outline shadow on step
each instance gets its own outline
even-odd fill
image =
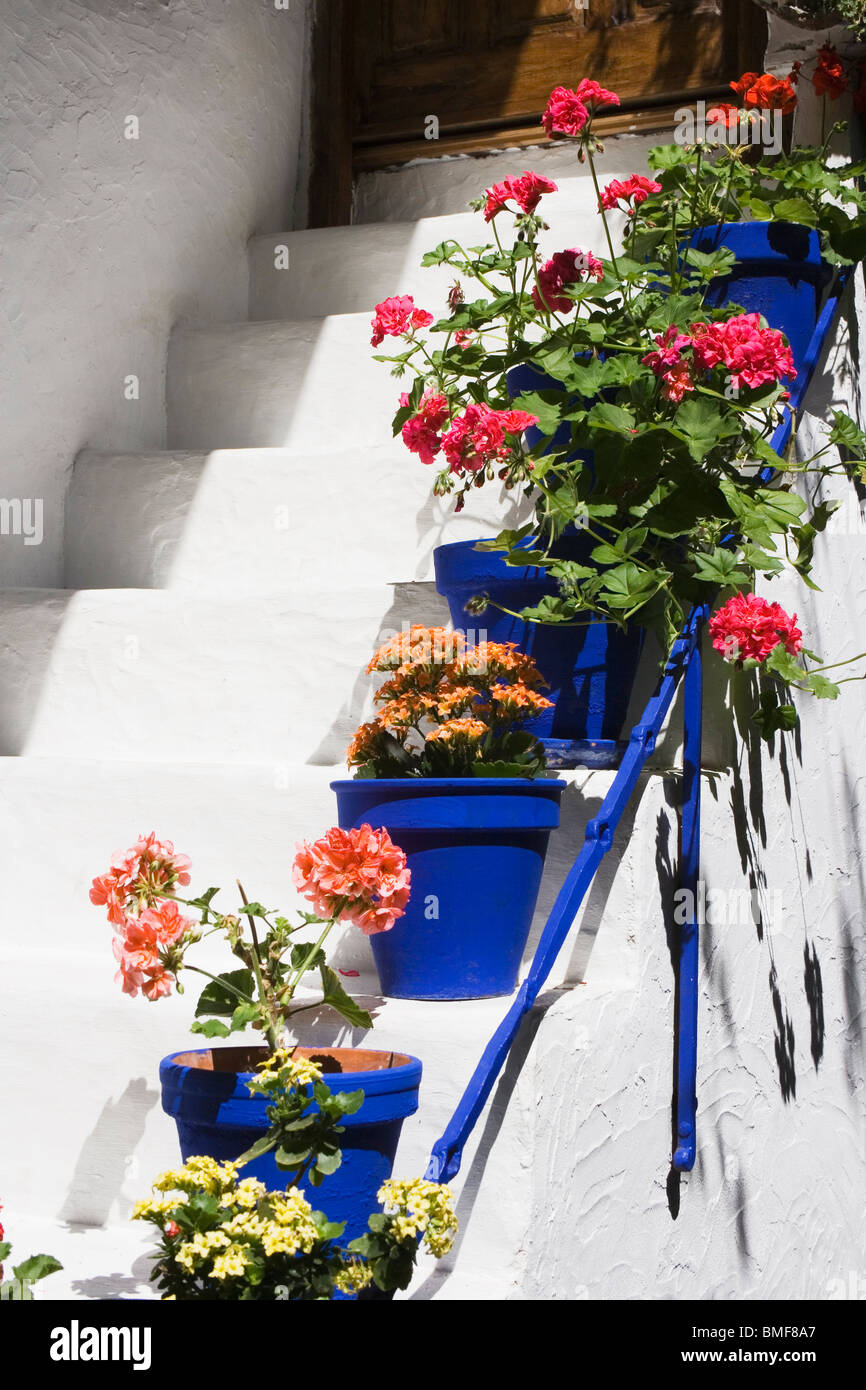
[[[42,701],[58,642],[74,595],[67,590],[34,589],[6,589],[2,595],[2,629],[0,633],[0,756],[17,756],[24,753]]]
[[[362,666],[328,731],[306,761],[309,765],[344,766],[346,751],[358,725],[371,717],[374,709],[372,697],[382,677],[370,676]],[[430,583],[394,583],[392,604],[382,616],[379,626],[379,634],[369,653],[372,658],[375,646],[416,624],[432,627],[446,625],[449,619],[447,604]]]
[[[456,1212],[459,1224],[457,1237],[450,1253],[440,1263],[435,1273],[429,1276],[410,1296],[409,1301],[429,1299],[455,1271],[462,1244],[466,1236],[480,1189],[484,1179],[488,1161],[504,1122],[516,1087],[539,1028],[548,1010],[561,996],[561,991],[551,990],[540,995],[535,1005],[525,1019],[513,1044],[490,1101],[484,1126],[456,1204]]]
[[[114,1203],[120,1194],[126,1179],[137,1177],[135,1150],[144,1133],[148,1114],[159,1101],[159,1091],[149,1088],[145,1078],[139,1077],[129,1082],[118,1101],[107,1100],[93,1130],[82,1147],[59,1217],[70,1225],[101,1226],[107,1223]]]

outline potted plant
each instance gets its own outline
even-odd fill
[[[387,678],[376,694],[377,717],[359,728],[346,756],[357,776],[333,782],[340,825],[348,829],[369,821],[400,839],[412,876],[412,899],[393,931],[370,938],[383,992],[389,996],[426,999],[466,999],[510,993],[514,988],[537,897],[550,831],[558,826],[560,797],[566,783],[546,776],[544,749],[532,729],[533,717],[543,715],[551,703],[538,689],[542,681],[533,661],[512,646],[486,642],[469,647],[461,634],[416,625],[382,645],[367,668]]]
[[[846,129],[844,122],[830,123],[831,107],[861,76],[859,64],[846,62],[831,45],[824,45],[811,61],[796,64],[788,77],[748,73],[730,84],[739,101],[684,112],[675,143],[652,150],[648,162],[659,185],[642,208],[642,228],[633,241],[635,254],[648,255],[674,234],[687,237],[690,245],[705,253],[725,246],[733,255],[729,266],[707,289],[704,302],[713,307],[734,303],[749,311],[756,311],[786,336],[798,373],[817,320],[822,298],[836,267],[853,264],[866,254],[865,199],[858,185],[866,164],[841,161],[838,152],[830,149],[832,137]],[[797,87],[809,79],[822,103],[821,146],[789,146],[783,124],[798,105]]]
[[[714,301],[713,285],[731,280],[738,258],[728,245],[689,245],[696,228],[718,224],[720,187],[731,208],[764,213],[759,190],[765,190],[770,221],[783,230],[800,208],[779,196],[786,180],[802,199],[803,235],[821,239],[819,260],[858,255],[865,234],[863,220],[824,196],[821,183],[858,210],[866,203],[853,184],[859,165],[833,175],[820,151],[783,157],[783,181],[766,190],[767,172],[729,148],[714,162],[698,147],[657,154],[657,179],[638,174],[600,186],[595,166],[594,114],[619,98],[586,79],[575,90],[555,89],[544,117],[549,134],[572,136],[596,186],[609,254],[604,260],[573,246],[543,261],[538,248],[541,200],[556,192],[551,182],[530,171],[490,188],[478,205],[494,234],[495,246],[466,249],[450,239],[425,257],[425,264],[449,264],[460,277],[449,294],[449,315],[438,321],[405,297],[377,307],[373,342],[389,334],[403,339],[402,349],[388,358],[396,375],[415,374],[394,419],[394,429],[424,464],[444,459],[433,491],[455,495],[458,509],[470,490],[494,481],[523,490],[535,506],[535,521],[492,538],[445,548],[436,565],[457,626],[483,619],[497,636],[500,617],[555,627],[555,636],[589,635],[598,627],[626,634],[631,623],[654,631],[665,654],[691,608],[792,568],[808,583],[814,537],[826,524],[833,504],[803,499],[794,489],[795,478],[853,470],[866,456],[866,436],[844,412],[834,411],[824,447],[802,462],[777,454],[769,440],[783,413],[798,368],[786,336],[754,309]],[[824,697],[839,693],[803,648],[796,683]],[[609,213],[627,213],[622,249],[616,251]],[[534,587],[521,608],[512,590],[529,568]],[[508,245],[498,231],[503,212],[514,214],[514,238]],[[478,575],[478,551],[494,553],[499,564]],[[777,101],[793,90],[789,82],[773,78]],[[586,739],[586,724],[575,723],[571,738]],[[463,287],[472,279],[481,289],[472,299]],[[828,452],[834,445],[848,451],[845,461]],[[815,312],[815,284],[807,286]]]
[[[357,1091],[330,1099],[318,1064],[284,1049],[269,1057],[249,1088],[268,1102],[269,1127],[253,1149],[233,1162],[219,1163],[211,1156],[191,1155],[181,1169],[163,1173],[154,1183],[151,1197],[135,1204],[133,1219],[151,1222],[160,1234],[151,1277],[164,1299],[222,1301],[306,1301],[369,1296],[377,1288],[382,1296],[409,1285],[420,1242],[438,1258],[450,1249],[457,1227],[450,1188],[432,1181],[386,1179],[372,1195],[363,1223],[352,1239],[345,1220],[334,1220],[333,1189],[343,1141],[337,1100],[356,1110]],[[265,1147],[275,1152],[285,1180],[273,1191],[253,1174],[254,1160]],[[308,1171],[327,1183],[328,1215],[312,1207],[299,1180]],[[385,1210],[369,1214],[374,1200]]]
[[[347,832],[334,827],[318,840],[300,845],[293,866],[294,885],[314,904],[315,913],[300,912],[295,923],[249,899],[239,884],[241,903],[235,913],[221,913],[213,905],[216,887],[190,899],[179,892],[190,882],[190,860],[152,833],[113,857],[109,871],[92,881],[91,902],[105,907],[115,931],[113,950],[119,965],[117,979],[125,993],[154,1001],[182,988],[179,978],[182,970],[206,977],[191,1030],[211,1040],[254,1028],[267,1044],[185,1050],[164,1058],[160,1065],[163,1107],[176,1121],[182,1156],[207,1154],[220,1161],[233,1160],[269,1131],[268,1102],[251,1086],[257,1066],[279,1047],[295,1015],[312,1004],[294,1002],[298,988],[310,971],[318,974],[321,990],[316,1006],[327,1005],[354,1027],[369,1028],[373,1020],[347,993],[325,957],[324,944],[337,921],[349,921],[371,936],[389,931],[404,914],[411,890],[406,857],[384,832],[363,824]],[[347,1131],[340,1172],[333,1185],[332,1210],[354,1235],[363,1232],[376,1191],[390,1174],[404,1117],[416,1111],[422,1063],[408,1054],[366,1049],[295,1047],[293,1056],[323,1072],[318,1107],[331,1118],[332,1107]],[[189,950],[205,937],[223,936],[238,967],[217,975],[187,960]],[[272,1188],[281,1182],[273,1147],[264,1147],[250,1166],[250,1174]],[[324,1092],[335,1088],[351,1101],[329,1101]],[[307,1172],[300,1185],[315,1185],[317,1173]]]
[[[0,1301],[33,1301],[33,1285],[53,1273],[62,1270],[63,1266],[52,1256],[44,1254],[38,1254],[25,1259],[13,1267],[11,1279],[5,1279],[4,1262],[11,1255],[12,1245],[5,1238],[4,1225],[0,1221]]]

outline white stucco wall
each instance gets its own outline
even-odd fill
[[[321,833],[334,818],[330,780],[368,684],[361,672],[376,621],[431,620],[429,549],[455,525],[426,495],[427,472],[389,437],[393,384],[369,357],[369,312],[376,297],[413,288],[418,239],[435,245],[437,228],[364,227],[289,237],[297,285],[276,286],[271,239],[253,245],[253,318],[294,321],[178,334],[172,380],[176,436],[195,453],[156,454],[161,435],[88,437],[103,453],[80,458],[69,516],[77,519],[75,573],[92,590],[76,599],[31,590],[0,605],[0,689],[17,756],[0,757],[2,1036],[0,1075],[4,1220],[17,1251],[53,1250],[67,1268],[45,1286],[45,1298],[147,1295],[146,1235],[127,1219],[155,1172],[176,1162],[176,1133],[158,1104],[157,1059],[186,1045],[196,991],[152,1005],[123,998],[113,983],[108,928],[86,891],[112,849],[153,827],[193,857],[196,887],[240,879],[263,900],[290,907],[289,866],[294,841]],[[702,933],[697,1168],[668,1193],[675,977],[668,942],[679,786],[672,748],[643,779],[536,1011],[478,1124],[456,1184],[462,1233],[453,1255],[418,1274],[410,1298],[512,1299],[825,1297],[865,1270],[866,1100],[863,757],[866,717],[861,685],[847,685],[837,706],[803,701],[801,736],[767,750],[749,742],[705,771],[703,865],[707,887],[736,895]],[[360,971],[352,986],[378,1008],[370,1045],[413,1051],[425,1062],[420,1111],[405,1124],[396,1171],[418,1173],[508,1001],[444,1005],[378,1000],[367,942],[346,930],[336,948],[338,965]],[[788,585],[769,591],[799,615],[807,644],[833,660],[866,649],[865,525],[852,487],[833,484],[845,507],[815,548],[819,594]],[[393,223],[457,210],[489,180],[535,165],[577,184],[572,152],[556,149],[470,161],[453,188],[451,162],[361,188],[369,216]],[[235,264],[234,227],[280,223],[288,204],[222,155],[211,171],[227,222],[191,198],[186,215],[215,264]],[[145,337],[160,364],[171,317],[242,318],[243,269],[217,286],[174,228],[159,240],[158,214],[148,215],[151,278],[158,277],[157,243],[195,297],[169,304]],[[866,330],[861,268],[800,432],[803,447],[832,402],[866,418],[854,353]],[[572,773],[542,885],[537,931],[612,775]],[[104,355],[100,407],[117,428],[124,415],[108,402],[117,341],[138,341],[145,329],[105,301],[116,337],[86,339]],[[562,193],[572,234],[600,250],[589,193],[570,185]],[[641,169],[645,144],[609,141],[604,177]],[[707,748],[725,745],[734,721],[715,691],[706,700]],[[494,492],[483,490],[467,510],[478,535],[494,531],[501,512]],[[310,1041],[363,1042],[327,1017],[308,1022]],[[53,1052],[49,1093],[43,1051],[27,1046],[36,1018]],[[754,880],[765,912],[761,932],[741,905]],[[100,545],[99,525],[137,532],[134,545]],[[332,321],[312,319],[320,282]],[[89,247],[102,222],[88,216],[80,240]],[[719,686],[719,663],[707,652],[708,689]],[[292,678],[291,659],[307,652],[304,682]],[[53,350],[45,321],[31,351]],[[154,164],[136,186],[144,209]],[[237,661],[249,642],[255,681]]]
[[[0,585],[62,583],[63,501],[73,458],[84,445],[123,450],[164,446],[164,365],[169,329],[180,316],[202,319],[243,317],[247,298],[246,240],[254,232],[293,225],[302,120],[307,0],[278,9],[272,0],[30,0],[6,0],[0,11],[0,53],[4,76],[2,194],[0,213],[0,496],[43,500],[43,543],[26,545],[22,535],[0,536]],[[140,383],[138,399],[125,398],[125,378],[135,375]],[[130,116],[138,120],[138,139],[125,139]]]

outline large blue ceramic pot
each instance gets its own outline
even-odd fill
[[[824,293],[833,274],[832,267],[822,260],[818,232],[801,225],[782,222],[749,222],[714,225],[700,228],[690,237],[690,244],[704,253],[724,246],[736,254],[737,262],[730,274],[713,280],[704,300],[711,307],[720,307],[730,303],[740,304],[748,312],[757,312],[763,315],[770,327],[780,330],[787,336],[798,373],[802,368],[807,347],[818,320]]]
[[[512,615],[558,593],[557,584],[542,567],[506,565],[504,552],[476,551],[477,540],[439,546],[434,553],[436,588],[447,599],[453,626],[479,637],[481,628],[492,642],[512,642],[534,659],[548,686],[543,692],[554,706],[525,726],[545,742],[551,764],[572,760],[596,766],[611,766],[622,752],[619,744],[643,642],[643,630],[633,624],[625,631],[596,619],[581,626],[553,626],[526,621]],[[578,530],[557,542],[553,551],[562,558],[588,564],[588,554],[598,541]],[[481,615],[473,615],[465,606],[479,593],[486,593],[492,601]]]
[[[364,1101],[358,1111],[343,1118],[342,1165],[317,1189],[303,1182],[299,1186],[314,1207],[324,1209],[330,1220],[347,1223],[340,1244],[366,1233],[368,1217],[379,1209],[376,1195],[382,1183],[390,1176],[404,1118],[416,1112],[422,1069],[420,1060],[404,1054],[358,1049],[298,1047],[295,1056],[315,1059],[323,1067],[325,1082],[333,1092],[364,1090]],[[234,1161],[267,1131],[266,1098],[251,1094],[245,1083],[253,1078],[255,1066],[269,1055],[267,1047],[229,1047],[186,1051],[166,1057],[160,1064],[163,1109],[175,1119],[183,1160],[203,1154],[222,1162]],[[290,1175],[278,1168],[271,1152],[245,1165],[240,1176],[257,1178],[270,1190],[284,1189]]]
[[[391,930],[369,937],[383,994],[397,998],[451,1000],[507,995],[515,989],[540,885],[550,832],[559,825],[559,802],[566,783],[557,779],[465,778],[347,779],[330,783],[337,796],[339,826],[347,829],[367,824],[384,828],[406,854],[412,877],[410,900],[405,914]]]

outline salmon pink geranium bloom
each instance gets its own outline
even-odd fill
[[[367,935],[389,930],[404,913],[410,894],[411,875],[404,852],[392,842],[385,829],[374,830],[368,823],[356,829],[345,830],[334,827],[318,840],[299,844],[293,867],[293,883],[323,917],[342,917],[355,923]]]
[[[369,1015],[345,994],[334,972],[326,966],[322,945],[338,919],[350,921],[367,935],[387,930],[404,914],[410,891],[410,874],[403,851],[391,841],[386,831],[365,826],[352,832],[334,828],[319,840],[300,846],[293,868],[294,882],[323,914],[319,919],[303,912],[297,925],[248,899],[240,885],[241,907],[236,913],[221,913],[214,907],[215,887],[193,900],[181,899],[176,891],[182,877],[189,881],[189,859],[152,835],[113,856],[113,869],[92,881],[91,902],[106,907],[115,932],[112,949],[119,968],[115,977],[125,994],[154,1001],[183,990],[177,979],[182,968],[210,977],[199,1003],[192,1031],[223,1037],[253,1024],[260,1028],[274,1050],[292,1013],[292,1001],[298,985],[311,969],[320,970],[324,1002],[355,1024],[373,1025]],[[186,962],[186,953],[206,931],[209,936],[221,930],[234,957],[235,968],[219,977]],[[313,943],[294,941],[296,933],[308,933],[314,923],[324,927]],[[199,911],[201,923],[181,912],[182,905]]]

